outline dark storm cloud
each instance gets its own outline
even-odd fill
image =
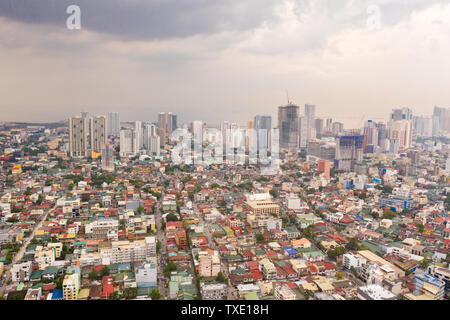
[[[273,13],[273,8],[279,1],[275,0],[134,0],[13,0],[0,0],[0,16],[27,23],[46,24],[65,27],[67,17],[66,8],[73,3],[81,7],[82,27],[94,31],[122,36],[128,39],[160,39],[214,33],[225,31],[246,30],[259,26],[264,20],[269,19]]]

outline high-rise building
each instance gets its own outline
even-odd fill
[[[177,120],[177,116],[175,115],[171,112],[167,113],[161,112],[158,116],[158,136],[159,134],[161,140],[160,144],[163,146],[168,142],[170,142],[171,138],[172,132],[178,128]]]
[[[92,152],[97,153],[101,153],[102,148],[106,144],[107,140],[107,121],[105,116],[96,116],[91,119],[91,126],[90,137],[91,145],[90,143],[91,151]]]
[[[307,136],[307,140],[314,139],[316,138],[316,128],[315,124],[316,112],[316,106],[314,105],[305,104],[304,111],[304,115],[306,118],[308,130]]]
[[[308,135],[308,131],[309,131],[307,122],[307,118],[304,116],[300,117],[299,118],[299,147],[301,148],[305,148],[307,147]]]
[[[339,122],[333,122],[332,125],[332,131],[333,135],[337,135],[341,134],[344,130],[344,126],[343,123]]]
[[[147,153],[153,154],[160,155],[160,138],[157,133],[158,131],[157,127],[153,124],[145,124],[143,130],[143,146]]]
[[[270,136],[272,128],[272,118],[271,116],[263,115],[256,115],[254,118],[254,128],[256,132],[257,136],[257,146],[258,150],[270,150]]]
[[[109,112],[108,115],[107,120],[108,136],[119,136],[120,134],[120,127],[119,114],[116,112]]]
[[[143,136],[144,134],[141,121],[135,121],[134,128],[134,137],[135,141],[134,146],[135,144],[136,153],[139,153],[143,148]]]
[[[324,130],[324,120],[320,118],[316,118],[315,121],[315,126],[316,134],[322,134]]]
[[[349,171],[353,171],[355,163],[362,161],[363,147],[364,136],[360,135],[354,135],[352,136],[343,136],[339,137],[339,143],[337,144],[337,148],[336,157],[338,165],[337,166],[339,170]]]
[[[436,136],[445,135],[450,131],[450,108],[441,108],[437,106],[435,106],[433,111],[433,115],[432,119],[433,123],[433,135],[438,135]]]
[[[79,116],[71,117],[69,120],[69,152],[71,157],[88,157],[88,139],[89,123],[89,119],[85,113],[81,117]]]
[[[136,153],[136,149],[134,143],[135,143],[134,132],[133,130],[128,129],[124,129],[120,131],[120,154],[122,157],[129,156],[134,156]]]
[[[413,117],[412,110],[408,108],[404,108],[400,109],[394,109],[392,110],[390,120],[393,121],[408,120],[412,120]]]
[[[391,145],[393,140],[398,141],[398,151],[401,152],[411,147],[412,143],[412,120],[400,120],[396,121],[392,121],[390,131],[390,135]]]
[[[429,117],[423,116],[414,116],[413,119],[413,135],[419,137],[431,137],[433,134],[433,119],[430,115]]]
[[[103,171],[112,172],[114,171],[114,151],[113,146],[109,144],[105,144],[102,149],[102,156],[101,160],[102,164],[102,169]]]
[[[363,130],[364,140],[363,145],[363,149],[365,153],[373,153],[374,150],[377,145],[378,147],[378,128],[376,124],[376,123],[371,120],[368,120],[365,124]]]
[[[327,133],[331,133],[332,131],[332,120],[331,118],[327,118],[326,121],[326,125],[325,130]]]
[[[298,128],[299,120],[299,107],[291,104],[286,106],[280,106],[278,110],[278,127],[280,134],[280,148],[289,151],[298,151],[298,140],[299,132]]]

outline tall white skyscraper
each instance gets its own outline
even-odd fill
[[[315,125],[316,111],[316,106],[314,105],[305,104],[304,111],[304,115],[306,118],[308,130],[307,135],[307,140],[314,139],[316,138],[316,129]]]
[[[308,133],[309,129],[308,131],[307,117],[303,116],[299,118],[299,144],[300,148],[306,148],[307,144]]]
[[[134,156],[136,153],[135,145],[134,131],[129,129],[125,129],[120,131],[120,154],[122,157],[129,156]]]
[[[107,124],[108,132],[107,132],[109,136],[119,136],[120,134],[120,127],[119,114],[116,112],[109,112],[108,115],[107,120]]]
[[[139,153],[140,150],[143,149],[143,133],[142,122],[140,121],[135,121],[134,132],[135,145],[136,153]]]
[[[160,138],[158,134],[157,135],[158,129],[154,124],[144,124],[143,131],[143,147],[147,152],[149,154],[153,154],[160,155]]]

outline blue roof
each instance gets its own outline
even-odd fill
[[[63,297],[63,293],[61,289],[54,289],[52,295],[52,300],[56,300],[64,298]]]

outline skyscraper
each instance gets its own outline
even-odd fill
[[[295,105],[291,104],[286,106],[280,106],[278,110],[278,126],[280,134],[280,148],[289,151],[298,151],[298,138],[299,132],[298,128],[299,120],[298,122],[299,114],[299,107]]]
[[[116,112],[109,112],[108,115],[107,120],[108,136],[119,136],[120,134],[120,127],[119,114]]]
[[[134,130],[126,129],[124,129],[120,131],[120,154],[122,157],[129,156],[133,156],[136,154],[136,150],[134,145],[135,141],[134,134]]]
[[[88,137],[89,123],[89,119],[85,113],[81,116],[77,116],[69,118],[69,152],[71,157],[86,157],[88,154]]]
[[[96,116],[91,119],[90,145],[91,152],[97,153],[101,153],[102,148],[106,144],[107,140],[107,121],[105,116]]]
[[[134,142],[136,153],[139,153],[140,150],[143,149],[143,133],[142,122],[140,121],[135,121],[134,130],[134,136],[135,142]]]
[[[364,136],[360,135],[355,135],[351,136],[341,136],[339,139],[339,143],[337,144],[336,159],[338,163],[337,169],[347,171],[353,171],[355,163],[362,160]]]
[[[157,133],[158,131],[157,127],[153,124],[145,124],[143,128],[143,146],[146,151],[147,151],[147,154],[153,154],[160,155],[160,138]]]
[[[324,120],[320,118],[316,118],[315,121],[315,126],[316,134],[322,134],[324,130]]]
[[[272,128],[272,118],[271,116],[263,115],[256,115],[254,118],[254,128],[256,132],[257,138],[257,146],[258,150],[264,149],[269,151],[270,147],[270,135]]]
[[[363,133],[364,137],[363,148],[365,153],[369,153],[370,152],[366,151],[366,146],[372,146],[371,150],[373,150],[377,145],[378,147],[378,129],[376,125],[376,123],[371,120],[369,120],[364,124]]]
[[[173,131],[177,129],[178,126],[177,121],[177,116],[175,115],[171,112],[167,113],[161,112],[158,116],[158,135],[160,136],[161,142],[160,144],[163,146],[168,142],[171,140],[171,135]]]
[[[304,114],[306,118],[308,130],[307,135],[307,140],[314,139],[316,138],[316,128],[315,124],[316,110],[316,106],[314,105],[305,104],[304,111],[305,109]]]
[[[442,135],[446,135],[450,130],[450,108],[441,108],[437,106],[435,106],[433,112],[433,135],[441,136]]]
[[[111,145],[107,143],[103,146],[102,151],[102,156],[101,160],[102,164],[102,169],[103,171],[112,172],[114,171],[114,164],[113,160],[114,152],[112,145]]]

